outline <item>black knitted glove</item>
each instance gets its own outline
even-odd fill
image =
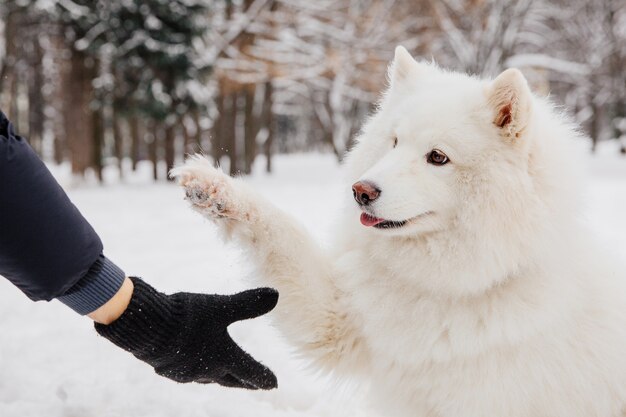
[[[231,296],[188,293],[179,293],[168,295],[159,292],[139,278],[131,277],[134,287],[132,298],[126,310],[118,319],[109,325],[95,324],[96,332],[153,367],[158,374],[178,382],[218,383],[225,386],[252,389],[271,389],[277,387],[277,379],[269,369],[256,361],[233,341],[227,331],[227,326],[236,321],[253,318],[271,311],[278,301],[278,292],[270,288],[261,288],[242,292]]]

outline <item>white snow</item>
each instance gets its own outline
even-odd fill
[[[271,392],[254,392],[221,388],[213,385],[177,384],[156,375],[152,369],[97,335],[88,319],[80,317],[59,303],[32,303],[7,281],[0,281],[0,417],[134,417],[325,416],[360,416],[359,401],[349,388],[317,374],[294,355],[267,318],[238,323],[230,328],[232,336],[247,350],[274,370],[279,380],[279,389]],[[138,173],[120,184],[114,171],[106,171],[107,185],[101,187],[87,184],[67,189],[71,198],[99,233],[105,245],[105,253],[129,274],[139,275],[164,292],[186,291],[228,293],[250,288],[250,268],[241,262],[237,247],[220,242],[214,227],[187,208],[180,190],[173,184],[153,183],[148,180],[150,167],[142,164]],[[333,155],[294,155],[275,157],[273,175],[262,174],[263,160],[256,161],[257,172],[250,180],[258,191],[303,222],[322,241],[329,241],[329,227],[338,207],[338,195],[345,190],[341,183],[341,174]],[[614,148],[600,146],[598,156],[588,158],[590,170],[586,215],[590,225],[600,236],[607,248],[626,258],[626,158],[620,157]],[[63,185],[69,183],[65,167],[54,167]]]

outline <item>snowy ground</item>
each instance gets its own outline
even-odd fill
[[[306,369],[306,363],[298,360],[265,318],[231,326],[232,335],[247,350],[274,370],[279,378],[280,389],[270,392],[253,392],[224,389],[217,386],[178,385],[155,375],[150,368],[96,335],[89,320],[78,316],[59,303],[32,303],[6,281],[0,279],[0,417],[69,417],[252,416],[357,416],[358,403],[353,395]],[[141,173],[121,184],[110,171],[107,186],[100,187],[85,185],[68,189],[71,198],[99,233],[105,245],[105,252],[129,274],[140,275],[162,291],[234,292],[248,287],[250,271],[240,260],[237,248],[223,245],[212,226],[186,207],[179,189],[171,184],[151,184]],[[337,208],[337,194],[341,192],[340,172],[331,155],[277,157],[274,175],[257,174],[250,180],[257,189],[300,220],[320,239],[328,240],[328,227]],[[589,158],[590,176],[588,182],[586,218],[608,248],[626,260],[626,158],[620,158],[614,150],[606,148],[593,159]],[[66,176],[59,170],[61,183]]]

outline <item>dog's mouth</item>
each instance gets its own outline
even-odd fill
[[[397,221],[395,220],[388,220],[376,217],[364,212],[361,213],[360,220],[361,224],[367,227],[374,227],[380,229],[391,229],[400,228],[404,226],[413,220],[428,215],[433,214],[430,211],[425,213],[421,214],[410,219]]]
[[[367,213],[363,212],[361,215],[360,220],[363,225],[367,227],[375,227],[381,229],[399,228],[403,226],[407,223],[407,220],[399,221],[386,220],[384,219],[375,217]]]

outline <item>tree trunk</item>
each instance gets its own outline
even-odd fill
[[[181,125],[182,129],[183,139],[183,155],[189,154],[195,152],[195,132],[198,128],[194,120],[191,116],[183,117]]]
[[[123,165],[125,142],[125,136],[123,132],[122,123],[122,118],[120,114],[114,110],[112,123],[114,139],[114,148],[116,157],[120,180],[124,178],[124,172]]]
[[[93,96],[92,82],[94,73],[94,64],[89,65],[88,59],[82,52],[72,51],[67,73],[65,101],[65,131],[72,164],[72,173],[83,175],[86,169],[92,166],[96,153],[94,146],[96,141],[92,134],[97,130],[92,126],[95,120],[90,107]]]
[[[63,114],[58,114],[53,120],[54,148],[53,146],[54,156],[54,160],[57,164],[61,164],[65,160],[66,152],[66,146],[65,133],[63,127]]]
[[[268,134],[266,140],[264,144],[264,148],[266,159],[266,172],[271,173],[272,169],[272,147],[274,132],[274,118],[272,110],[272,104],[273,88],[271,82],[267,82],[265,85],[264,110],[264,124],[268,130]]]
[[[590,134],[592,141],[592,152],[596,153],[597,145],[599,140],[600,130],[600,106],[599,106],[592,102],[591,106],[592,108],[592,112],[590,128]]]
[[[103,113],[101,108],[91,110],[93,121],[92,125],[93,129],[92,164],[92,166],[96,174],[98,181],[102,182],[103,178],[102,177],[102,150],[104,142],[104,122]]]
[[[170,170],[173,169],[175,161],[175,142],[176,134],[174,124],[165,122],[165,141],[164,145],[165,149],[165,164],[166,166],[165,177],[168,181],[173,179],[169,177]]]
[[[6,17],[4,32],[5,40],[5,56],[3,60],[3,66],[0,75],[0,94],[2,94],[2,100],[0,103],[0,108],[6,109],[5,111],[8,118],[16,124],[18,119],[17,108],[17,82],[16,65],[18,58],[18,54],[17,50],[19,41],[18,32],[20,12],[15,10],[10,10]],[[19,126],[16,126],[19,130]]]
[[[153,169],[153,178],[155,181],[158,180],[158,151],[160,139],[160,132],[161,128],[160,124],[155,120],[151,121],[152,129],[152,140],[149,146],[149,153],[150,159],[152,163]]]
[[[137,165],[139,158],[140,145],[143,141],[140,132],[139,119],[136,114],[131,114],[129,121],[129,127],[131,139],[131,144],[130,155],[132,163],[132,172],[136,171]]]
[[[254,114],[255,100],[255,88],[252,87],[245,91],[244,125],[244,173],[249,174],[251,173],[254,160],[256,156],[256,139],[258,132],[258,117]]]
[[[194,146],[196,146],[197,151],[202,152],[203,152],[203,133],[200,122],[200,115],[198,110],[197,109],[193,112],[193,116],[192,118],[196,128],[194,138],[195,142]]]
[[[51,48],[54,52],[53,59],[54,69],[54,73],[46,75],[49,85],[53,85],[53,90],[49,102],[53,110],[52,127],[54,137],[53,140],[54,159],[57,164],[63,163],[67,156],[67,135],[65,131],[65,117],[66,97],[69,79],[69,60],[63,58],[63,54],[68,51],[60,30],[55,30],[51,35]]]
[[[229,156],[230,165],[229,170],[230,175],[233,176],[237,174],[239,170],[238,167],[238,158],[237,151],[238,153],[237,140],[237,129],[238,97],[238,93],[231,93],[229,96],[229,106],[226,115],[226,129],[224,137],[226,140],[226,151]]]
[[[33,55],[30,58],[30,70],[27,78],[28,82],[28,127],[29,143],[38,154],[42,156],[42,139],[43,135],[45,118],[44,109],[45,104],[43,95],[44,83],[42,63],[43,57],[43,51],[38,37],[32,37],[31,42]]]
[[[222,142],[223,134],[223,128],[225,112],[225,98],[221,91],[215,99],[218,114],[213,124],[210,135],[211,151],[215,164],[219,164],[220,160],[224,153]]]

